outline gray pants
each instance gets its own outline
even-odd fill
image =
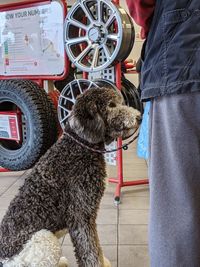
[[[153,99],[152,104],[150,118],[150,156],[149,167],[150,189],[150,213],[149,236],[149,243],[151,267],[200,267],[200,92],[194,93],[166,96]]]

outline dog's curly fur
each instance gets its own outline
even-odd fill
[[[103,149],[105,143],[109,143],[117,137],[129,134],[137,125],[137,120],[140,116],[139,112],[131,108],[124,106],[121,94],[111,89],[102,89],[89,89],[77,99],[63,135],[47,152],[39,161],[26,179],[17,196],[13,199],[5,216],[2,221],[0,228],[0,258],[5,261],[3,266],[10,267],[34,266],[40,267],[67,266],[64,259],[59,262],[61,251],[56,234],[57,232],[66,228],[69,233],[75,249],[78,266],[82,267],[99,266],[108,266],[105,260],[100,246],[96,228],[96,220],[98,208],[105,189],[105,180],[106,174],[104,157],[101,153],[92,152],[88,149],[82,146],[65,134],[66,131],[75,138],[85,144],[94,148]]]

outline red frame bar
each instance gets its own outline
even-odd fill
[[[3,172],[9,172],[9,170],[4,168],[0,168],[0,173]]]
[[[149,184],[149,183],[148,179],[139,180],[131,181],[124,181],[123,170],[123,153],[122,149],[121,149],[117,151],[117,178],[109,178],[109,182],[111,183],[115,183],[116,185],[115,196],[115,200],[116,204],[118,204],[120,203],[121,191],[122,187],[129,186],[135,186],[140,185]],[[119,62],[116,66],[116,85],[119,90],[121,90],[121,65]],[[121,147],[122,145],[122,140],[120,137],[117,142],[117,147]]]
[[[69,65],[70,63],[68,58],[65,52],[64,53],[64,63],[65,61],[64,68],[64,72],[60,75],[54,75],[56,76],[50,75],[44,75],[40,76],[36,75],[21,75],[15,76],[17,75],[6,76],[0,75],[0,79],[6,80],[11,79],[21,78],[24,79],[39,81],[39,85],[41,85],[41,80],[61,80],[65,78],[68,75],[69,71]],[[11,10],[19,9],[21,8],[37,6],[38,4],[43,5],[53,2],[50,0],[32,0],[30,1],[26,0],[28,1],[16,2],[18,3],[13,3],[2,5],[0,5],[0,12]],[[54,0],[61,3],[63,7],[63,21],[64,21],[67,14],[67,6],[65,0]]]
[[[128,186],[132,186],[148,184],[149,183],[148,179],[139,180],[131,181],[124,182],[123,171],[123,152],[121,148],[117,153],[117,178],[109,178],[109,182],[111,183],[115,183],[116,185],[115,196],[115,200],[116,204],[119,204],[120,202],[121,191],[122,187]],[[121,65],[119,62],[116,66],[116,86],[117,86],[120,91],[121,89]],[[122,140],[120,137],[117,142],[117,147],[123,146],[122,145]],[[118,5],[119,5],[119,0],[113,0],[114,3]],[[127,73],[138,73],[135,71],[130,71]],[[128,65],[126,61],[126,65],[130,66],[129,63]]]
[[[32,1],[27,0],[25,1],[21,1],[12,3],[4,4],[0,4],[0,10],[1,12],[6,11],[13,9],[19,9],[25,7],[23,6],[28,7],[30,7],[38,5],[38,3],[42,5],[43,3],[46,4],[51,2],[51,0],[42,0],[44,1],[38,0],[30,0]]]

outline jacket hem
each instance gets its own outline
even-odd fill
[[[170,85],[151,88],[142,88],[141,97],[142,101],[147,101],[153,98],[167,95],[172,94],[178,94],[192,92],[190,93],[200,91],[200,80],[194,80],[192,81],[187,81],[176,83],[170,84]]]

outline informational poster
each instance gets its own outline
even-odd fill
[[[20,137],[18,125],[18,120],[17,115],[6,115],[0,114],[0,139],[21,140],[20,139]]]
[[[64,69],[64,54],[63,29],[63,9],[61,3],[57,1],[50,2],[51,3],[39,6],[30,7],[2,12],[0,12],[0,75],[8,76],[13,75],[17,76],[18,75],[58,75],[63,73]]]

